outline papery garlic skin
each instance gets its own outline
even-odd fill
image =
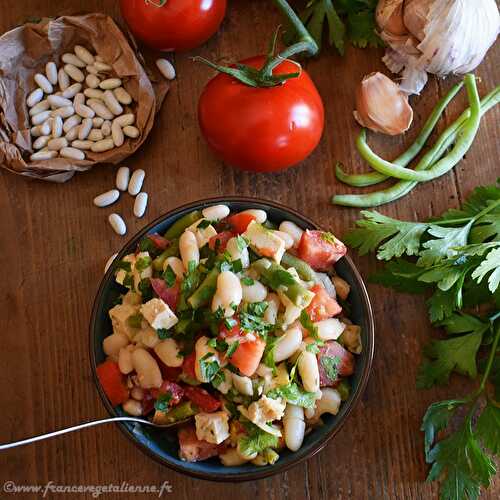
[[[500,15],[495,0],[406,0],[403,4],[403,21],[408,31],[406,35],[396,34],[381,28],[380,36],[389,46],[383,60],[391,71],[397,73],[403,71],[400,89],[410,94],[419,93],[427,81],[427,72],[442,76],[450,74],[464,74],[473,70],[480,64],[489,48],[495,41],[500,29]],[[393,6],[395,0],[380,0],[376,12],[387,11],[388,6]],[[390,26],[399,25],[393,19]]]

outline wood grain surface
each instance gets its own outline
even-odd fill
[[[2,171],[0,175],[0,260],[3,272],[0,299],[0,357],[2,376],[0,387],[0,442],[16,439],[107,415],[91,379],[88,349],[88,324],[92,303],[107,258],[125,242],[111,231],[106,219],[111,210],[121,212],[127,220],[129,236],[169,209],[201,197],[229,194],[251,195],[276,200],[300,211],[341,236],[358,216],[358,210],[331,207],[329,200],[332,194],[349,190],[334,179],[333,167],[337,159],[359,173],[365,169],[353,145],[358,129],[352,117],[355,84],[368,72],[384,69],[380,59],[382,51],[349,49],[343,59],[330,50],[305,64],[323,97],[326,110],[326,129],[320,145],[305,163],[280,175],[252,175],[227,168],[208,151],[198,129],[196,111],[198,96],[213,72],[189,60],[195,53],[224,63],[262,52],[281,18],[270,0],[231,0],[222,31],[200,50],[172,57],[178,73],[151,134],[139,152],[123,163],[132,168],[144,168],[147,173],[145,187],[151,197],[145,218],[138,220],[132,216],[132,198],[126,194],[111,209],[98,209],[91,203],[94,196],[113,186],[116,167],[102,166],[77,176],[63,185],[28,180]],[[157,485],[169,480],[174,492],[163,498],[188,499],[364,499],[436,499],[437,485],[425,483],[427,468],[423,456],[423,440],[418,426],[429,402],[463,393],[466,389],[463,378],[454,378],[450,387],[418,392],[414,385],[421,347],[431,333],[423,298],[401,295],[369,285],[376,321],[376,354],[370,381],[361,401],[339,435],[317,456],[284,474],[256,482],[235,485],[193,480],[154,463],[112,426],[97,428],[0,454],[0,485],[8,480],[21,484],[102,484],[126,482],[136,485]],[[469,154],[454,171],[431,183],[421,184],[408,197],[379,209],[386,215],[414,220],[426,218],[458,204],[478,183],[492,183],[499,174],[499,109],[493,110],[482,120],[480,132]],[[10,29],[31,17],[100,10],[118,17],[118,2],[111,0],[2,0],[0,8],[0,32]],[[412,99],[416,119],[410,133],[396,138],[369,137],[375,149],[389,158],[396,156],[413,137],[436,102],[453,83],[432,78],[421,96]],[[496,47],[478,70],[482,95],[500,81],[500,47]],[[456,117],[467,103],[463,92],[446,111],[446,124]],[[374,258],[353,256],[364,277],[376,268]],[[482,498],[500,497],[500,478]],[[146,495],[104,494],[100,498],[140,498]],[[36,494],[9,495],[1,491],[0,498],[39,498]],[[50,495],[46,498],[91,498],[91,495]]]

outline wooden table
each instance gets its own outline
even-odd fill
[[[0,483],[11,480],[19,484],[97,484],[129,482],[140,485],[158,485],[168,479],[174,491],[168,498],[185,499],[201,498],[276,499],[435,499],[437,487],[424,482],[428,470],[423,457],[423,440],[418,426],[429,402],[464,393],[464,378],[454,378],[451,387],[418,392],[414,385],[421,347],[432,332],[422,298],[397,294],[375,286],[369,286],[376,319],[376,355],[367,391],[340,434],[317,456],[284,474],[249,484],[220,484],[187,478],[153,462],[111,425],[0,454]],[[16,439],[107,415],[91,378],[88,350],[88,323],[93,299],[107,258],[126,241],[112,232],[105,218],[111,209],[98,209],[91,203],[94,196],[113,186],[116,167],[101,166],[62,185],[33,181],[1,171],[0,178],[0,251],[3,273],[0,300],[0,314],[2,382],[0,386],[0,441]],[[305,63],[325,102],[327,127],[319,147],[303,165],[278,175],[251,175],[223,166],[207,149],[198,129],[196,114],[197,98],[212,72],[190,60],[191,53],[174,56],[178,74],[150,136],[140,151],[124,163],[132,168],[144,168],[150,201],[145,218],[138,220],[132,216],[132,199],[125,194],[114,208],[126,217],[129,236],[169,209],[198,198],[226,194],[252,195],[272,199],[297,209],[341,236],[359,215],[356,209],[333,208],[329,202],[331,194],[348,190],[334,179],[333,168],[337,159],[359,172],[365,169],[353,146],[358,129],[352,117],[355,84],[370,71],[384,70],[378,50],[349,50],[344,59],[327,49],[319,59]],[[468,156],[454,171],[433,182],[421,185],[403,200],[381,208],[383,214],[412,220],[428,218],[460,203],[476,184],[492,183],[500,173],[498,165],[499,109],[484,117],[479,134]],[[233,0],[220,33],[196,53],[217,61],[231,61],[261,52],[281,18],[269,0]],[[101,10],[118,17],[118,1],[99,0],[12,0],[1,3],[0,28],[2,32],[22,23],[27,17]],[[431,78],[422,96],[412,99],[416,115],[413,129],[403,138],[369,138],[375,148],[391,159],[408,144],[437,100],[452,83]],[[482,95],[500,80],[500,47],[495,48],[478,71]],[[467,100],[462,93],[445,113],[447,124],[464,108]],[[376,268],[374,257],[360,258],[351,253],[365,277]],[[483,498],[499,498],[499,478]],[[17,498],[38,498],[33,494],[20,494]],[[109,494],[100,498],[134,498]]]

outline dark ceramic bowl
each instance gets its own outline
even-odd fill
[[[346,256],[335,265],[337,273],[351,285],[349,300],[352,310],[350,316],[353,322],[362,326],[363,351],[356,359],[356,369],[351,379],[352,391],[347,401],[343,402],[337,416],[327,415],[324,419],[325,425],[316,429],[305,437],[303,445],[297,452],[281,451],[277,464],[265,466],[257,466],[250,464],[234,467],[223,467],[217,458],[195,463],[184,462],[178,458],[178,444],[175,430],[169,431],[153,429],[136,424],[123,423],[117,424],[125,434],[130,439],[143,451],[159,462],[177,471],[198,478],[219,481],[243,481],[259,479],[282,472],[311,457],[322,449],[335,434],[339,432],[363,392],[370,373],[374,349],[374,322],[370,303],[365,286],[361,277],[350,258]],[[295,211],[273,202],[244,197],[229,196],[196,201],[173,210],[154,221],[133,237],[123,248],[118,255],[118,260],[134,251],[141,238],[149,233],[156,232],[162,234],[175,221],[190,211],[218,203],[226,203],[234,212],[250,208],[261,208],[266,210],[271,221],[291,220],[303,228],[319,228],[316,224]],[[110,269],[101,281],[94,304],[90,325],[90,352],[91,368],[98,391],[106,408],[112,416],[123,415],[122,409],[112,407],[98,381],[96,374],[96,365],[104,361],[105,357],[102,348],[102,340],[112,332],[108,311],[122,291],[121,287],[115,283]]]

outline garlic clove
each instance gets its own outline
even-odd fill
[[[375,14],[376,21],[381,31],[389,33],[393,35],[403,35],[407,33],[407,29],[404,23],[403,16],[404,0],[380,0],[377,6]]]
[[[397,135],[407,131],[412,122],[413,116],[413,111],[408,102],[408,96],[400,90],[399,86],[382,73],[372,73],[364,77],[356,92],[356,110],[353,115],[359,124],[374,131],[390,135]]]
[[[426,27],[428,20],[428,16],[431,5],[436,0],[406,0],[404,4],[403,22],[409,32],[421,42],[425,37],[424,27]]]

